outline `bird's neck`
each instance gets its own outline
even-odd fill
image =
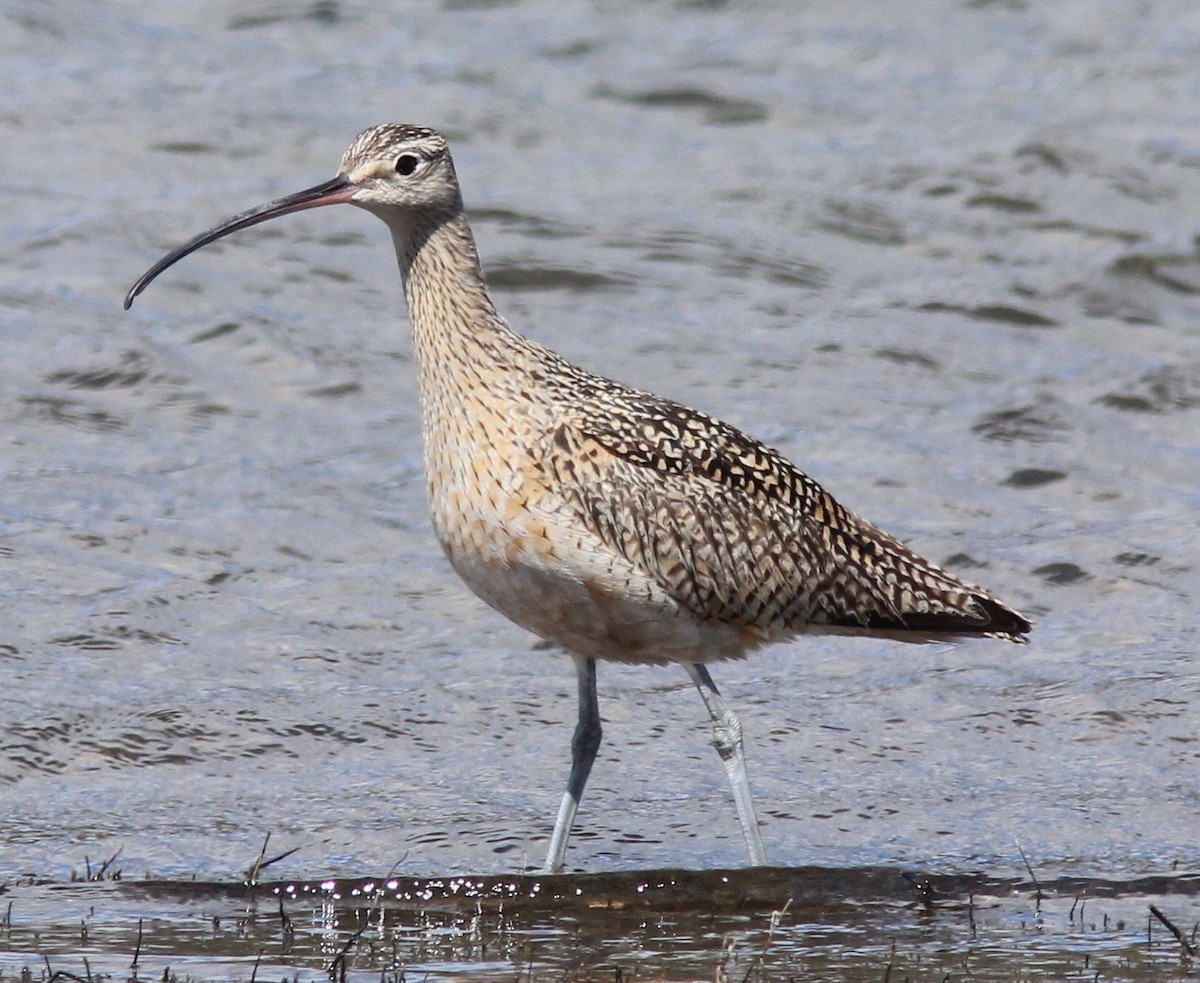
[[[499,413],[502,418],[521,403],[520,394],[527,391],[537,346],[515,333],[498,314],[487,292],[471,230],[461,210],[438,221],[429,220],[417,228],[392,228],[411,322],[419,390],[429,491],[438,523],[440,497],[461,483],[459,472],[470,464],[481,451],[476,443],[490,440],[488,428],[480,422]]]
[[[391,224],[414,337],[414,349],[420,374],[439,373],[473,361],[489,361],[516,336],[496,311],[486,287],[471,229],[462,210],[418,219],[412,222]]]

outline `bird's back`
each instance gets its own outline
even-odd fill
[[[484,558],[456,530],[464,516],[434,518],[451,559],[470,585],[504,614],[541,635],[588,655],[632,661],[697,661],[738,656],[764,642],[805,632],[890,634],[910,640],[959,635],[989,635],[1020,641],[1030,624],[983,590],[955,578],[845,508],[783,456],[728,424],[664,398],[629,388],[584,371],[534,343],[514,335],[518,352],[506,384],[475,391],[465,398],[504,401],[488,417],[506,430],[488,471],[508,476],[478,494],[484,506],[470,520],[493,528]],[[465,452],[472,459],[489,450],[473,443]]]

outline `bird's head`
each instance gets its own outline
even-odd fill
[[[445,139],[432,129],[406,124],[382,124],[359,133],[344,154],[336,178],[235,215],[167,254],[138,279],[125,298],[125,309],[163,271],[193,251],[234,232],[292,212],[341,203],[354,204],[376,214],[396,230],[416,226],[421,219],[436,221],[456,214],[462,207],[460,191]]]

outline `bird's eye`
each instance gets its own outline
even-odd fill
[[[419,158],[413,154],[406,153],[399,156],[396,162],[395,167],[397,173],[403,176],[407,176],[413,174],[419,163]]]

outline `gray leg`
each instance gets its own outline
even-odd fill
[[[544,873],[557,873],[563,869],[568,840],[576,812],[602,737],[601,722],[598,709],[595,659],[576,656],[575,661],[578,678],[579,717],[572,741],[572,766],[550,843]]]
[[[753,804],[747,776],[740,721],[721,697],[706,667],[699,663],[684,665],[701,696],[712,720],[714,745],[725,767],[732,789],[736,807],[752,866],[765,865],[766,859]]]

